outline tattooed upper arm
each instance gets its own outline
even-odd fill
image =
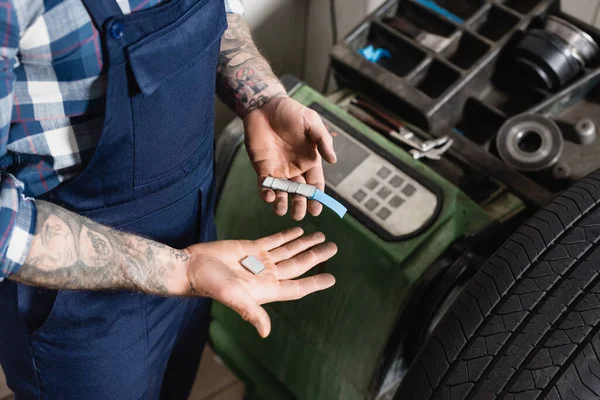
[[[221,42],[221,47],[217,72],[217,92],[220,98],[242,117],[255,109],[260,108],[276,97],[286,93],[284,88],[273,73],[269,64],[260,53],[253,42],[248,24],[239,14],[228,14],[228,28],[223,35]]]

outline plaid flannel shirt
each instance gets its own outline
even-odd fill
[[[0,0],[0,81],[0,134],[0,272],[0,280],[16,272],[25,261],[35,232],[36,218],[35,198],[77,175],[82,170],[93,153],[101,132],[104,112],[105,78],[101,73],[102,59],[98,33],[81,0]],[[146,9],[168,0],[112,0],[117,2],[124,14]],[[243,14],[242,0],[224,0],[227,12]]]

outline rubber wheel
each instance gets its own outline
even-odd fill
[[[527,222],[492,256],[458,296],[417,355],[393,399],[398,400],[447,399],[451,400],[474,399],[479,400],[502,399],[600,399],[600,212],[600,169],[564,192]]]

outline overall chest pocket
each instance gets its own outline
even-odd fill
[[[131,96],[134,142],[134,184],[136,188],[150,184],[169,183],[170,178],[184,166],[191,167],[191,163],[197,164],[210,154],[214,120],[214,99],[217,62],[221,36],[227,26],[223,0],[201,0],[173,24],[143,39],[130,47],[127,56],[139,90]]]

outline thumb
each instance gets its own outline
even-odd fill
[[[238,286],[235,291],[231,289],[228,296],[224,296],[227,300],[222,303],[231,308],[241,316],[243,320],[250,322],[257,330],[259,334],[262,338],[266,338],[270,334],[271,328],[271,322],[268,314],[265,309],[256,302],[244,288]]]
[[[315,143],[322,158],[329,163],[337,163],[337,158],[334,150],[332,137],[327,129],[318,113],[313,110],[309,110],[308,114],[305,121],[305,128],[311,141]]]

